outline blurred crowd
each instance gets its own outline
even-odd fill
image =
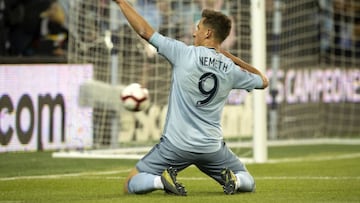
[[[320,30],[321,51],[323,55],[328,56],[334,55],[335,56],[340,56],[358,58],[360,57],[360,0],[319,0],[320,14]]]
[[[0,0],[0,56],[32,56],[36,55],[53,56],[62,56],[66,55],[68,31],[67,24],[68,0]]]

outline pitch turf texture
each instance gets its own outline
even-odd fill
[[[229,196],[224,194],[221,187],[214,181],[204,175],[195,167],[191,167],[178,174],[178,180],[184,184],[188,191],[188,196],[182,197],[167,195],[160,191],[145,195],[126,195],[122,194],[124,178],[136,161],[123,160],[69,159],[51,158],[51,152],[21,153],[6,153],[0,154],[0,203],[31,202],[120,202],[143,203],[162,202],[181,203],[194,202],[203,203],[214,202],[218,203],[233,202],[360,202],[360,145],[315,145],[311,146],[269,147],[269,157],[272,162],[265,164],[246,164],[248,168],[256,179],[257,189],[255,193],[238,194]]]

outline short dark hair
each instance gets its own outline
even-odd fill
[[[214,30],[214,35],[215,37],[220,43],[224,41],[228,36],[230,32],[231,28],[231,21],[229,17],[220,12],[208,9],[204,9],[202,12],[202,17],[205,18],[203,22],[204,25]]]

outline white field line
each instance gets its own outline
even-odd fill
[[[112,171],[88,172],[75,173],[63,174],[44,175],[30,176],[26,176],[6,177],[0,178],[0,181],[25,180],[34,179],[56,179],[76,177],[83,177],[90,178],[90,176],[114,175],[121,173],[127,173],[132,169],[126,169],[122,170]],[[294,158],[278,159],[268,160],[267,164],[268,163],[279,163],[294,162],[313,161],[317,161],[336,160],[343,159],[356,158],[360,157],[360,153],[354,153],[350,154],[347,154],[335,156],[328,157],[328,156],[311,157],[303,158]],[[286,176],[282,177],[259,177],[256,179],[272,179],[270,178],[277,179],[335,179],[355,179],[359,181],[360,177],[315,177],[309,176],[301,177],[303,176],[297,177],[289,177]],[[116,177],[118,179],[122,179],[126,177]],[[114,177],[104,177],[107,178],[116,178]],[[247,163],[251,163],[251,161],[246,161]],[[187,179],[185,178],[179,178],[182,179]],[[190,178],[193,179],[195,178]]]
[[[338,155],[326,156],[321,156],[309,157],[303,158],[305,157],[295,158],[291,158],[275,159],[271,159],[266,162],[267,163],[278,163],[295,162],[314,161],[323,161],[334,160],[345,159],[358,158],[360,157],[360,153],[353,153],[349,154]]]
[[[70,177],[78,177],[85,176],[83,177],[90,176],[111,175],[122,173],[127,173],[131,170],[129,169],[125,169],[127,170],[110,171],[96,172],[86,172],[78,173],[60,174],[46,175],[28,176],[24,176],[8,177],[0,178],[0,181],[23,180],[38,179],[57,179]]]
[[[327,145],[337,144],[344,145],[360,145],[360,139],[354,139],[348,138],[350,139],[330,138],[314,138],[312,139],[299,139],[279,140],[268,140],[267,142],[267,146],[273,147],[284,146],[292,146],[313,145],[322,145],[320,144]],[[241,142],[227,142],[228,147],[253,147],[253,143],[252,141],[248,141],[248,142],[243,141]]]
[[[278,176],[280,177],[274,176],[270,176],[268,177],[255,177],[255,179],[260,180],[360,180],[360,176],[355,177],[345,176]]]

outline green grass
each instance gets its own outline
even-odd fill
[[[280,161],[263,164],[246,164],[249,170],[255,178],[257,185],[257,189],[255,193],[238,194],[230,196],[224,195],[221,188],[217,183],[206,176],[193,166],[179,173],[178,178],[186,187],[188,191],[188,197],[181,197],[166,195],[161,190],[145,195],[126,195],[122,194],[124,178],[137,161],[122,160],[70,159],[51,158],[51,152],[19,153],[8,153],[0,154],[0,203],[5,202],[133,202],[144,202],[148,203],[157,202],[185,203],[190,202],[214,202],[218,203],[233,202],[360,202],[360,145],[318,145],[314,146],[269,147],[269,159]]]

